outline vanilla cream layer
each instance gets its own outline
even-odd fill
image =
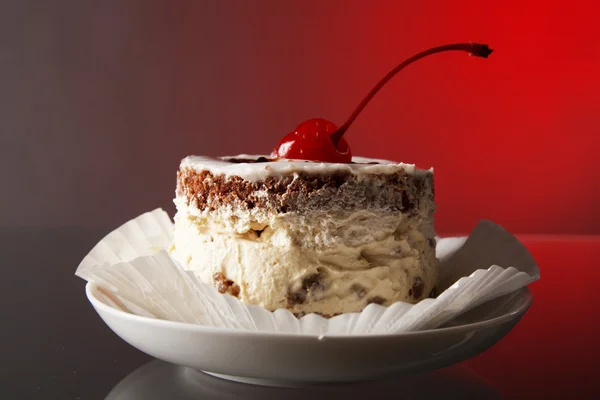
[[[317,312],[328,316],[340,313],[361,311],[368,303],[373,302],[389,305],[397,301],[415,302],[429,295],[434,286],[437,275],[437,262],[432,244],[433,234],[431,220],[410,218],[400,213],[380,213],[362,210],[355,212],[342,211],[332,214],[317,212],[301,216],[293,213],[265,215],[260,221],[239,215],[229,216],[226,209],[217,213],[198,210],[185,204],[184,199],[176,199],[177,210],[172,255],[185,269],[195,271],[202,281],[215,284],[215,276],[223,276],[240,287],[238,296],[244,303],[259,305],[271,310],[285,307],[298,314]]]

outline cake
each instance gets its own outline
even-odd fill
[[[297,316],[314,313],[329,317],[346,312],[359,312],[372,302],[387,306],[399,301],[415,303],[434,294],[438,270],[435,254],[433,170],[418,170],[414,165],[357,157],[347,164],[281,159],[272,160],[265,156],[241,156],[216,158],[193,156],[182,159],[177,176],[175,227],[171,255],[186,270],[193,271],[201,281],[214,285],[221,293],[237,297],[246,304],[258,305],[270,310],[286,308]]]
[[[414,165],[351,156],[352,151],[344,135],[368,103],[388,81],[407,66],[425,57],[441,52],[460,51],[476,57],[487,58],[493,51],[488,45],[470,42],[444,45],[425,50],[401,62],[379,81],[340,127],[327,119],[317,118],[306,120],[282,138],[269,156],[241,156],[216,158],[191,156],[182,160],[178,173],[175,203],[177,208],[171,253],[184,269],[195,272],[202,281],[212,284],[222,293],[238,297],[242,302],[274,310],[286,308],[298,316],[313,312],[328,317],[347,312],[359,312],[372,303],[388,306],[399,301],[416,303],[425,298],[435,296],[438,264],[435,254],[433,170],[417,170]]]

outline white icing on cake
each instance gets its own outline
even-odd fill
[[[312,175],[326,175],[338,172],[343,172],[357,175],[368,174],[393,174],[402,170],[409,174],[432,173],[433,169],[427,170],[417,170],[414,164],[397,163],[392,161],[360,157],[352,157],[355,164],[312,162],[313,161],[280,159],[275,161],[255,163],[233,163],[225,160],[232,158],[253,160],[262,157],[268,158],[267,155],[243,155],[220,157],[216,158],[203,156],[188,156],[181,161],[180,168],[191,168],[199,172],[208,171],[214,175],[237,176],[249,181],[260,181],[272,176],[290,175],[302,173]]]

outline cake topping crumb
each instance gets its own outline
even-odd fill
[[[235,297],[238,297],[240,293],[240,289],[239,285],[235,284],[235,282],[226,278],[222,272],[216,272],[213,276],[215,286],[219,292],[223,294],[227,293]]]
[[[432,298],[436,298],[437,296],[437,288],[435,287],[434,286],[430,292],[429,297]]]
[[[420,299],[423,294],[424,286],[424,282],[422,278],[420,277],[415,277],[413,281],[413,284],[411,289],[409,289],[409,296],[411,296],[416,299]]]
[[[385,303],[386,299],[383,298],[379,296],[375,296],[367,300],[367,303],[370,304],[372,303],[382,305]]]
[[[350,291],[353,293],[360,299],[364,298],[367,293],[366,289],[361,285],[355,283],[350,286]]]

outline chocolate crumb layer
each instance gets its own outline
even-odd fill
[[[270,177],[263,181],[252,182],[237,176],[214,175],[208,171],[197,171],[190,168],[183,168],[178,171],[177,188],[177,195],[186,199],[188,205],[192,205],[201,210],[213,211],[225,206],[230,206],[244,210],[258,208],[276,213],[338,210],[351,211],[359,209],[374,209],[393,212],[398,211],[415,215],[419,213],[420,202],[427,201],[433,203],[433,174],[412,175],[402,171],[391,174],[372,174],[360,177],[347,173],[340,173],[328,175],[305,175]]]

